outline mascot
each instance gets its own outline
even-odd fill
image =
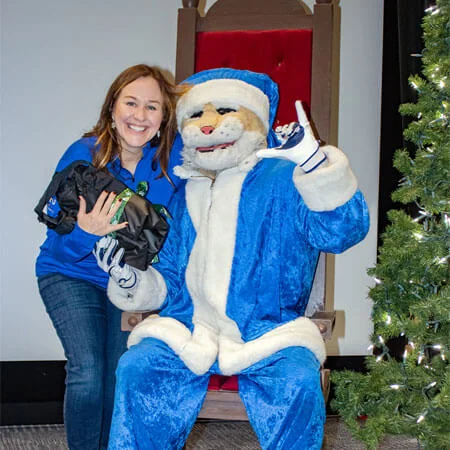
[[[345,154],[333,146],[319,147],[300,103],[296,103],[299,124],[283,127],[279,133],[287,143],[279,142],[271,128],[278,103],[277,85],[265,74],[229,69],[213,69],[196,74],[185,81],[192,87],[181,97],[177,106],[178,125],[184,143],[183,163],[175,173],[185,181],[175,194],[169,207],[171,215],[170,230],[157,264],[141,271],[120,262],[122,252],[113,239],[104,238],[95,251],[99,265],[110,274],[108,294],[112,302],[121,309],[130,311],[151,310],[156,312],[136,326],[129,336],[129,349],[119,362],[110,449],[178,449],[183,447],[205,398],[211,374],[238,375],[239,392],[262,449],[321,449],[325,412],[319,369],[325,358],[324,343],[316,325],[304,316],[319,252],[340,253],[363,239],[369,227],[367,207]]]

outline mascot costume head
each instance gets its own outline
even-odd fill
[[[276,146],[278,142],[272,128],[278,104],[278,87],[267,75],[243,70],[225,69],[212,69],[192,75],[184,82],[193,86],[179,101],[177,107],[177,118],[184,145],[184,165],[203,170],[218,171],[238,166],[259,149]]]

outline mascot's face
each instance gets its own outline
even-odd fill
[[[262,123],[258,116],[247,108],[241,106],[237,109],[219,106],[221,104],[206,103],[182,122],[180,129],[184,144],[183,156],[185,160],[190,162],[192,167],[214,171],[219,171],[237,166],[251,154],[258,150],[266,147],[266,132]]]

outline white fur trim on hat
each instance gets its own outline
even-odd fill
[[[269,128],[269,99],[261,90],[256,87],[241,80],[231,79],[214,79],[195,85],[185,94],[179,100],[177,106],[177,117],[178,127],[180,127],[184,119],[188,118],[193,114],[201,110],[205,104],[212,103],[215,107],[232,108],[237,110],[241,106],[247,108],[256,114],[261,120],[267,132]]]

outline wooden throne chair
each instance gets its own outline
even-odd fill
[[[199,11],[199,0],[182,0],[183,7],[178,10],[178,25],[176,63],[176,82],[180,83],[195,72],[218,67],[228,67],[266,73],[279,85],[280,101],[274,127],[297,120],[294,101],[301,100],[310,114],[311,122],[322,142],[337,145],[337,86],[339,35],[339,7],[334,0],[316,0],[312,11],[300,0],[217,0],[203,17]],[[324,339],[331,337],[335,319],[333,308],[334,262],[333,256],[322,254],[319,259],[312,291],[306,314],[316,323]],[[198,417],[204,419],[247,420],[247,415],[237,392],[237,377],[212,376],[204,405]],[[122,329],[131,329],[147,314],[143,313],[122,313]],[[322,368],[322,388],[326,400],[329,392],[329,371]]]

